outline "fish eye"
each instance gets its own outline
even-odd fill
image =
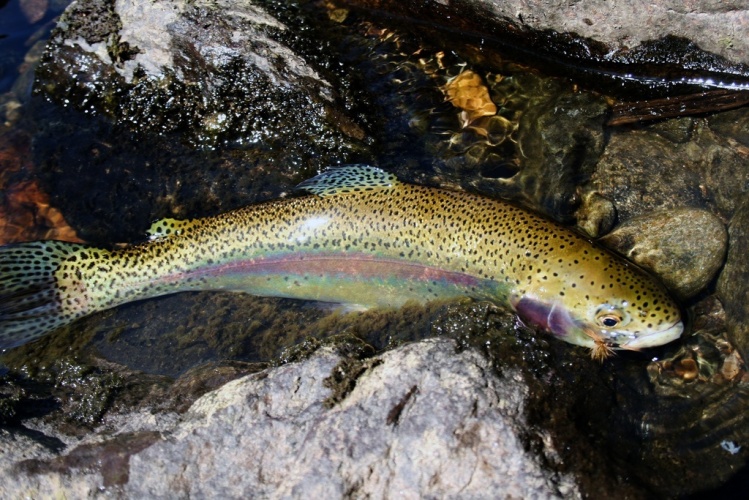
[[[610,328],[612,328],[616,326],[620,323],[620,319],[617,317],[610,315],[599,318],[599,320],[603,326]]]
[[[610,304],[606,304],[599,307],[596,316],[596,321],[598,325],[604,328],[614,328],[625,325],[628,321],[628,315]]]

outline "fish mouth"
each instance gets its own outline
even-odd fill
[[[621,349],[630,350],[639,350],[645,348],[660,346],[671,342],[679,338],[682,334],[684,330],[684,322],[678,319],[677,321],[663,329],[644,335],[638,337],[616,346]]]

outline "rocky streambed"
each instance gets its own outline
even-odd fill
[[[680,299],[690,319],[687,334],[678,342],[642,353],[623,353],[600,365],[578,349],[531,330],[491,303],[458,301],[347,315],[295,301],[209,293],[184,294],[132,304],[84,319],[37,342],[3,353],[0,377],[0,487],[3,497],[64,495],[130,497],[360,495],[611,497],[686,496],[710,491],[737,492],[747,482],[749,314],[749,137],[742,93],[714,95],[706,80],[732,82],[720,90],[740,91],[744,85],[746,56],[739,40],[717,32],[703,40],[707,6],[692,32],[688,13],[674,32],[654,25],[649,39],[633,21],[612,17],[621,36],[600,34],[606,15],[589,9],[590,33],[568,22],[541,24],[544,2],[512,12],[491,2],[333,2],[81,0],[69,6],[50,35],[37,65],[18,66],[32,86],[15,86],[1,97],[6,121],[0,140],[0,213],[4,242],[49,237],[113,246],[141,241],[153,219],[200,217],[292,193],[293,187],[329,164],[373,162],[411,182],[468,190],[509,199],[580,229],[658,275]],[[738,6],[711,13],[724,26],[742,27],[746,13]],[[608,77],[632,69],[628,85]]]

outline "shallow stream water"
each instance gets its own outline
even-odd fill
[[[54,91],[31,93],[32,65],[61,5],[31,8],[14,0],[0,8],[0,93],[6,122],[0,133],[0,225],[2,243],[52,238],[114,246],[141,241],[151,221],[166,216],[199,217],[292,193],[293,186],[329,164],[373,162],[411,182],[469,190],[509,199],[563,222],[575,222],[582,193],[612,138],[629,131],[693,137],[668,121],[649,128],[637,126],[624,130],[605,126],[611,98],[598,92],[581,90],[577,82],[549,77],[482,45],[421,37],[384,18],[301,2],[262,2],[265,8],[291,28],[282,39],[334,83],[352,125],[339,135],[320,127],[325,133],[315,137],[317,123],[310,119],[304,134],[294,127],[305,101],[274,103],[279,113],[242,128],[192,128],[178,110],[161,121],[139,122],[142,100],[120,108],[131,115],[113,117],[91,105],[77,106],[59,102]],[[621,446],[619,455],[605,469],[623,466],[633,477],[620,479],[624,497],[628,481],[663,495],[695,494],[704,471],[687,480],[691,489],[679,490],[684,463],[695,464],[709,456],[719,477],[731,477],[727,470],[744,464],[735,456],[744,445],[736,437],[749,438],[741,408],[746,408],[745,392],[732,392],[734,385],[699,386],[688,377],[677,377],[654,361],[698,359],[697,379],[713,376],[719,355],[711,342],[697,340],[644,353],[625,353],[601,366],[591,361],[583,350],[540,336],[490,304],[459,301],[348,315],[327,307],[297,301],[200,292],[176,295],[127,305],[86,318],[35,343],[7,352],[0,359],[9,369],[5,382],[5,401],[16,400],[15,415],[30,417],[71,408],[71,427],[91,425],[107,411],[107,404],[137,398],[126,391],[141,382],[132,373],[169,380],[211,364],[246,363],[249,371],[293,358],[311,344],[326,338],[363,343],[371,353],[425,337],[441,335],[457,338],[467,347],[479,347],[500,367],[516,364],[535,374],[540,396],[531,410],[539,424],[549,417],[550,399],[541,381],[558,376],[551,386],[568,422],[557,426],[558,435],[574,439],[577,432],[589,432],[593,447]],[[712,287],[685,304],[695,316],[721,316],[708,307]],[[589,458],[571,453],[563,459],[582,462],[592,478],[596,475],[598,451]],[[243,92],[263,95],[263,88],[238,87],[230,97],[241,100]],[[132,379],[109,372],[108,363],[125,367]],[[51,393],[58,402],[40,409]],[[702,397],[714,402],[704,408],[695,402]],[[87,385],[93,388],[88,392],[67,388]]]

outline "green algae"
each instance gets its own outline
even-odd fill
[[[346,397],[355,388],[358,378],[371,369],[382,363],[378,360],[367,359],[361,360],[348,357],[340,361],[333,369],[331,375],[324,380],[324,386],[331,390],[331,395],[323,402],[326,407],[331,408],[342,402]]]

